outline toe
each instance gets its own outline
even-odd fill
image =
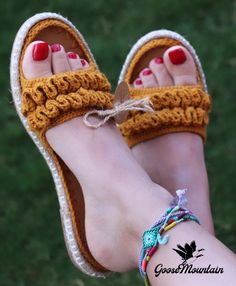
[[[146,88],[157,87],[158,85],[158,84],[153,73],[151,69],[147,68],[143,69],[140,73],[139,76],[142,81],[144,88]]]
[[[52,54],[52,69],[54,74],[61,73],[68,71],[72,70],[71,69],[66,52],[65,51],[63,46],[59,44],[54,44],[51,46]]]
[[[197,83],[197,76],[196,66],[192,56],[191,55],[187,49],[181,46],[174,46],[170,48],[164,53],[163,59],[169,73],[172,77],[175,85],[193,85]]]
[[[133,86],[136,88],[142,88],[143,87],[143,83],[141,79],[139,78],[138,78],[133,82]]]
[[[170,86],[174,85],[174,84],[173,80],[168,71],[165,65],[162,57],[157,57],[150,61],[149,66],[153,73],[160,87],[161,86]]]
[[[83,66],[81,62],[81,60],[78,54],[77,54],[73,52],[68,52],[67,54],[69,63],[72,71],[77,70],[84,68],[83,67]]]
[[[40,41],[34,41],[27,47],[23,58],[22,65],[23,75],[24,73],[25,78],[30,79],[52,75],[51,64],[51,52],[49,46],[46,42]]]
[[[84,59],[81,59],[82,69],[85,69],[89,67],[89,63]]]

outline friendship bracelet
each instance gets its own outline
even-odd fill
[[[139,260],[139,270],[142,277],[143,277],[145,286],[149,286],[150,284],[146,271],[148,263],[157,250],[159,245],[164,245],[168,242],[169,236],[163,234],[178,224],[184,221],[192,220],[199,224],[200,223],[196,216],[192,212],[185,208],[187,201],[185,194],[187,190],[183,188],[183,190],[176,190],[176,196],[172,202],[170,207],[166,209],[165,214],[147,230],[144,233],[142,239],[142,247]]]

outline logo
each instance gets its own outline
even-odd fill
[[[173,248],[174,251],[180,255],[184,263],[189,262],[187,263],[192,263],[197,259],[203,256],[205,256],[201,253],[206,250],[203,248],[196,250],[196,243],[197,242],[193,241],[189,244],[187,243],[183,246],[182,246],[178,244],[177,247],[179,249],[175,249]]]
[[[190,242],[192,243],[185,243],[183,247],[179,244],[178,243],[176,248],[173,248],[174,252],[178,254],[181,258],[181,263],[175,267],[169,268],[171,267],[166,267],[161,263],[156,266],[154,270],[155,276],[156,277],[157,277],[162,274],[220,274],[224,273],[224,269],[222,267],[209,265],[203,265],[203,267],[194,267],[194,262],[198,259],[202,257],[207,255],[207,251],[203,248],[198,248],[195,241]]]

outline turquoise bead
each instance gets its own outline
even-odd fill
[[[145,250],[154,246],[155,246],[155,245],[157,238],[158,232],[157,228],[153,228],[153,229],[148,230],[144,232],[143,237],[143,249]]]

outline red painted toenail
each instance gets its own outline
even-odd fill
[[[175,65],[178,65],[184,63],[186,60],[187,59],[185,54],[183,50],[184,49],[179,48],[169,52],[169,58],[171,62]]]
[[[156,58],[155,58],[154,62],[157,64],[162,64],[164,62],[162,57],[158,57]]]
[[[135,82],[136,85],[142,85],[143,84],[141,79],[136,79]]]
[[[33,46],[32,56],[34,61],[40,61],[44,60],[48,57],[49,51],[49,47],[47,43],[38,43]]]
[[[81,59],[81,63],[83,67],[84,66],[86,65],[86,61],[83,59]]]
[[[61,48],[60,44],[55,44],[51,45],[51,48],[52,52],[57,52],[61,50]]]
[[[146,69],[141,73],[145,76],[153,74],[151,73],[153,72],[149,69]]]
[[[71,53],[68,53],[68,57],[71,59],[76,59],[77,58],[77,54],[73,52],[69,52]]]

